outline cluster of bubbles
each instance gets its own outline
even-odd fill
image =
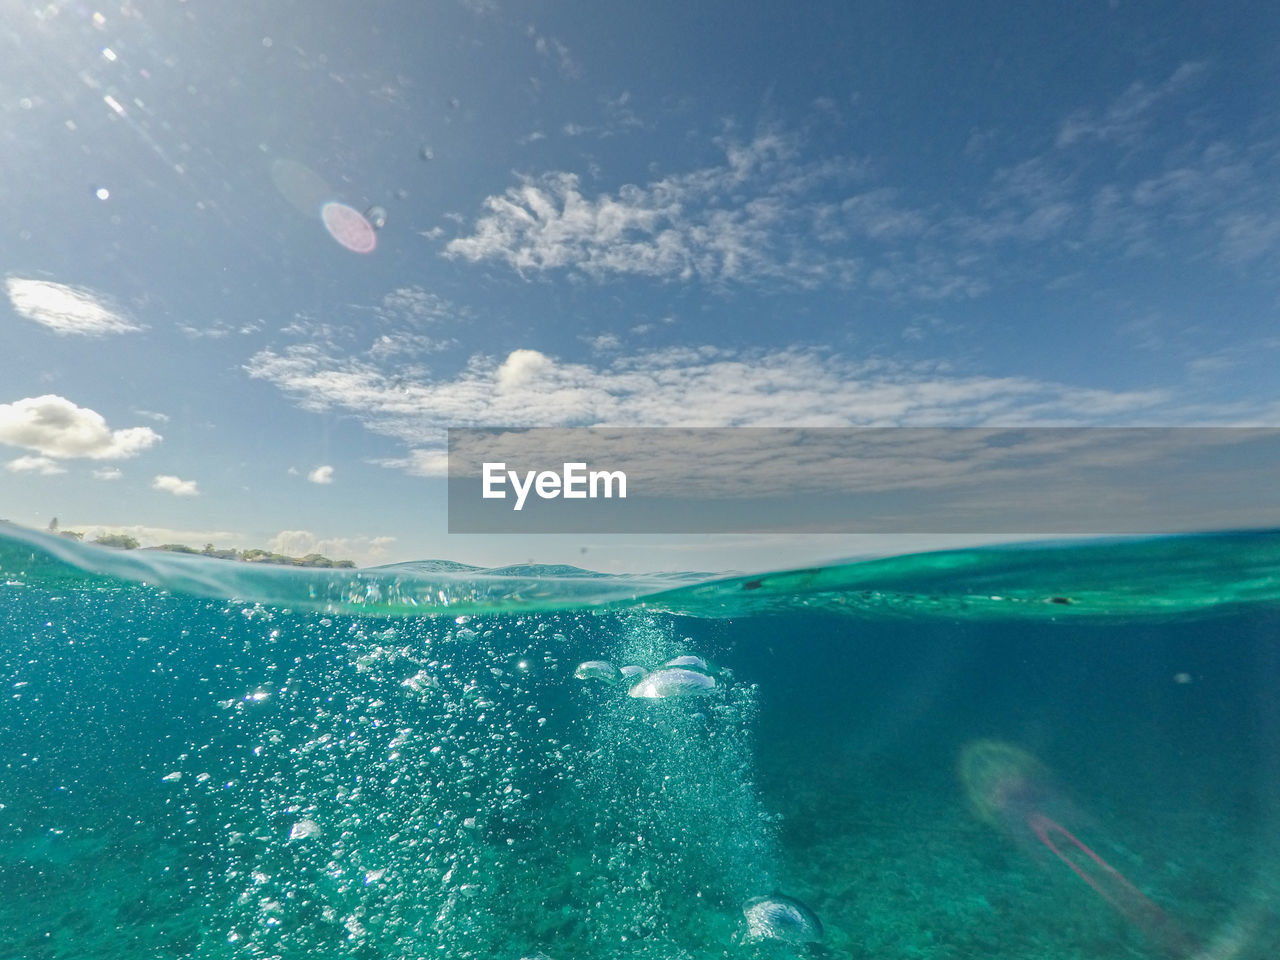
[[[324,618],[290,639],[282,629],[268,629],[264,646],[274,648],[260,669],[279,664],[276,675],[251,685],[247,694],[220,702],[227,726],[220,751],[236,786],[212,797],[218,818],[228,824],[223,938],[246,956],[305,955],[419,955],[438,943],[450,957],[496,956],[513,920],[528,923],[537,913],[526,897],[551,852],[538,812],[558,789],[568,758],[535,697],[537,686],[559,674],[546,632],[509,623],[491,628],[413,620],[392,626]]]
[[[27,856],[49,864],[65,850],[72,866],[119,857],[117,834],[148,824],[127,867],[166,919],[139,918],[182,953],[263,958],[293,956],[372,957],[695,957],[749,936],[795,943],[807,937],[804,915],[760,906],[773,883],[774,827],[756,796],[751,738],[759,692],[694,654],[672,631],[673,620],[618,619],[589,615],[402,620],[293,614],[279,608],[191,600],[137,589],[65,626],[67,662],[52,662],[50,628],[32,627],[33,647],[14,653],[14,670],[39,655],[43,677],[74,676],[85,661],[109,671],[84,688],[68,685],[46,707],[55,687],[18,680],[11,727],[42,739],[11,744],[16,756],[31,755]],[[83,739],[82,784],[104,757],[122,757],[124,728],[138,748],[137,774],[113,764],[101,776],[132,799],[94,797],[86,809],[128,811],[129,823],[79,822],[69,813],[56,821],[36,758],[60,754],[64,772]],[[76,710],[78,738],[60,738],[42,710]],[[608,650],[609,660],[582,661],[588,650]],[[18,816],[14,790],[4,815]]]
[[[694,654],[680,651],[667,623],[632,619],[615,637],[613,655],[628,666],[565,657],[600,636],[590,618],[469,621],[410,621],[394,625],[316,620],[297,658],[272,650],[265,663],[289,664],[281,677],[245,677],[244,694],[220,702],[238,761],[234,792],[218,791],[219,818],[237,826],[228,834],[226,941],[253,957],[323,952],[356,955],[420,955],[428,943],[452,957],[564,955],[695,956],[711,944],[749,937],[801,942],[820,926],[758,894],[773,888],[774,830],[754,791],[751,735],[759,692]],[[267,630],[265,648],[281,644],[280,630]]]
[[[677,644],[661,622],[633,620],[614,653],[621,667],[606,659],[583,660],[574,670],[589,702],[582,721],[587,745],[580,803],[595,810],[591,833],[587,836],[591,898],[609,906],[588,940],[603,947],[632,945],[628,955],[637,955],[638,945],[655,948],[654,956],[692,956],[701,944],[765,939],[793,945],[822,939],[822,926],[806,905],[780,894],[754,895],[772,888],[776,840],[769,818],[755,794],[751,732],[758,707],[758,689],[733,682],[732,672],[688,651],[689,637]],[[733,918],[738,907],[746,924]]]

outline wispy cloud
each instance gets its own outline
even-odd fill
[[[388,292],[375,306],[350,308],[361,318],[358,323],[343,322],[332,315],[322,319],[306,314],[297,314],[279,331],[285,335],[347,351],[369,350],[376,356],[422,357],[455,346],[455,340],[441,331],[451,322],[464,321],[470,318],[469,310],[418,286],[405,286]]]
[[[396,288],[373,307],[350,306],[351,315],[345,318],[338,311],[323,319],[305,314],[296,314],[279,332],[326,356],[346,356],[381,369],[394,369],[397,383],[430,375],[430,368],[440,354],[456,347],[459,341],[449,331],[450,325],[469,320],[469,310],[416,286]]]
[[[309,482],[321,485],[327,485],[333,483],[334,467],[330,465],[321,465],[309,472],[307,478]]]
[[[161,436],[149,427],[139,427],[111,430],[102,416],[92,409],[80,407],[64,397],[52,394],[19,400],[8,404],[0,404],[0,443],[31,449],[47,457],[66,458],[113,459],[131,457],[160,441]]]
[[[24,455],[7,462],[5,469],[13,473],[30,473],[45,476],[63,474],[67,472],[57,461],[47,456],[33,455]]]
[[[532,24],[526,28],[526,35],[533,41],[535,50],[539,56],[555,64],[558,71],[566,79],[575,80],[581,78],[583,71],[581,65],[573,58],[567,46],[558,38],[542,34]]]
[[[1280,142],[1256,128],[1231,140],[1217,124],[1189,122],[1198,111],[1212,116],[1211,104],[1203,99],[1203,87],[1211,72],[1208,64],[1189,62],[1158,83],[1136,82],[1104,108],[1076,111],[1061,124],[1054,149],[1029,158],[993,179],[984,204],[993,213],[969,234],[984,242],[1010,238],[1010,226],[1020,227],[1027,241],[1056,240],[1078,253],[1162,260],[1174,253],[1193,262],[1214,259],[1230,268],[1251,267],[1253,278],[1275,280],[1279,273],[1273,262],[1265,278],[1255,268],[1280,250],[1280,204],[1273,185],[1280,172]]]
[[[407,455],[384,462],[416,472],[439,473],[444,426],[827,426],[1091,424],[1163,422],[1172,397],[1164,391],[1106,391],[1023,378],[945,375],[932,368],[879,361],[859,361],[821,351],[799,349],[743,352],[706,347],[663,350],[615,358],[597,365],[561,361],[534,350],[515,350],[504,358],[477,355],[452,379],[409,381],[364,359],[335,357],[309,344],[280,351],[262,350],[245,367],[250,376],[273,383],[308,411],[340,410],[355,415],[369,430],[397,439],[409,447]]]
[[[1228,262],[1239,265],[1246,265],[1259,260],[1280,247],[1280,215],[1273,209],[1268,211],[1242,210],[1223,215],[1219,222],[1222,232],[1221,256]]]
[[[374,312],[381,319],[399,324],[428,325],[459,318],[464,312],[458,305],[419,286],[412,285],[397,288],[386,294]]]
[[[1107,104],[1078,110],[1043,132],[1052,142],[1040,151],[1015,155],[1010,143],[988,144],[969,161],[989,168],[977,182],[944,194],[912,194],[893,180],[892,165],[874,156],[813,158],[799,135],[767,129],[746,142],[720,138],[721,160],[703,167],[601,191],[576,172],[562,169],[523,175],[504,192],[488,196],[473,223],[443,247],[445,256],[462,261],[503,263],[527,278],[567,271],[600,280],[638,275],[666,282],[811,288],[828,285],[895,302],[967,300],[1008,283],[1011,275],[1049,280],[1059,273],[1058,258],[1110,260],[1118,256],[1163,259],[1184,244],[1229,266],[1255,265],[1280,249],[1280,206],[1273,187],[1280,165],[1280,148],[1257,133],[1239,143],[1185,119],[1204,106],[1206,65],[1187,62],[1161,81],[1137,81]],[[634,117],[622,96],[609,105],[618,118]],[[608,130],[606,125],[569,125],[573,135]]]
[[[1085,109],[1074,112],[1062,124],[1057,135],[1057,146],[1064,147],[1088,141],[1110,141],[1129,145],[1139,140],[1148,129],[1155,109],[1163,102],[1182,92],[1199,81],[1207,71],[1206,63],[1189,62],[1181,64],[1165,81],[1153,84],[1137,80],[1103,110]]]
[[[238,324],[230,323],[219,318],[205,328],[200,328],[185,324],[179,324],[178,328],[185,335],[192,339],[205,339],[218,340],[227,338],[233,335],[250,336],[259,332],[264,328],[261,319]]]
[[[858,173],[857,162],[800,162],[793,141],[776,134],[762,134],[748,144],[727,144],[724,162],[688,173],[672,175],[643,186],[626,185],[613,194],[586,195],[577,174],[559,171],[526,178],[502,195],[489,197],[470,235],[456,238],[445,245],[446,256],[474,262],[496,259],[524,274],[567,269],[598,277],[632,274],[665,279],[748,282],[770,279],[805,284],[856,274],[857,263],[822,250],[812,242],[812,224],[819,211],[809,195],[816,184],[834,182]]]
[[[567,137],[592,136],[603,139],[652,128],[652,124],[648,123],[639,116],[634,108],[630,92],[625,90],[616,96],[601,97],[599,101],[601,115],[598,120],[588,123],[565,122],[560,129]],[[530,138],[522,138],[521,142],[535,142]],[[542,139],[544,135],[539,134],[535,139]]]
[[[141,331],[143,327],[129,318],[106,297],[88,289],[49,281],[24,278],[10,275],[5,280],[6,292],[16,313],[45,327],[60,335],[75,335],[95,337]]]

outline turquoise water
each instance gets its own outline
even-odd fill
[[[955,551],[744,577],[606,577],[560,567],[492,571],[426,562],[364,571],[287,570],[141,551],[110,552],[7,527],[0,537],[0,764],[0,957],[59,957],[602,957],[1274,957],[1280,954],[1280,533]],[[667,700],[627,696],[627,684],[574,679],[576,665],[594,658],[651,669],[685,653],[708,659],[711,693]],[[742,903],[776,890],[810,906],[826,931],[819,944],[748,940]]]

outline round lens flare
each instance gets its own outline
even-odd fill
[[[959,770],[961,779],[973,808],[979,819],[997,826],[1017,827],[1030,811],[1034,811],[1050,792],[1048,771],[1040,762],[1027,752],[1009,744],[990,740],[980,740],[967,744],[961,752]]]
[[[339,202],[327,202],[321,208],[321,218],[329,234],[342,246],[355,253],[370,253],[376,248],[376,233],[374,227],[358,210]]]

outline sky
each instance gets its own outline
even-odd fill
[[[437,557],[474,563],[569,562],[604,570],[768,568],[860,552],[857,538],[449,536],[441,474],[449,426],[1280,425],[1280,9],[1254,3],[999,3],[521,2],[134,2],[110,5],[0,1],[0,516],[30,527],[129,532],[143,540],[326,553],[370,563]],[[363,213],[360,236],[339,243],[346,208]]]

